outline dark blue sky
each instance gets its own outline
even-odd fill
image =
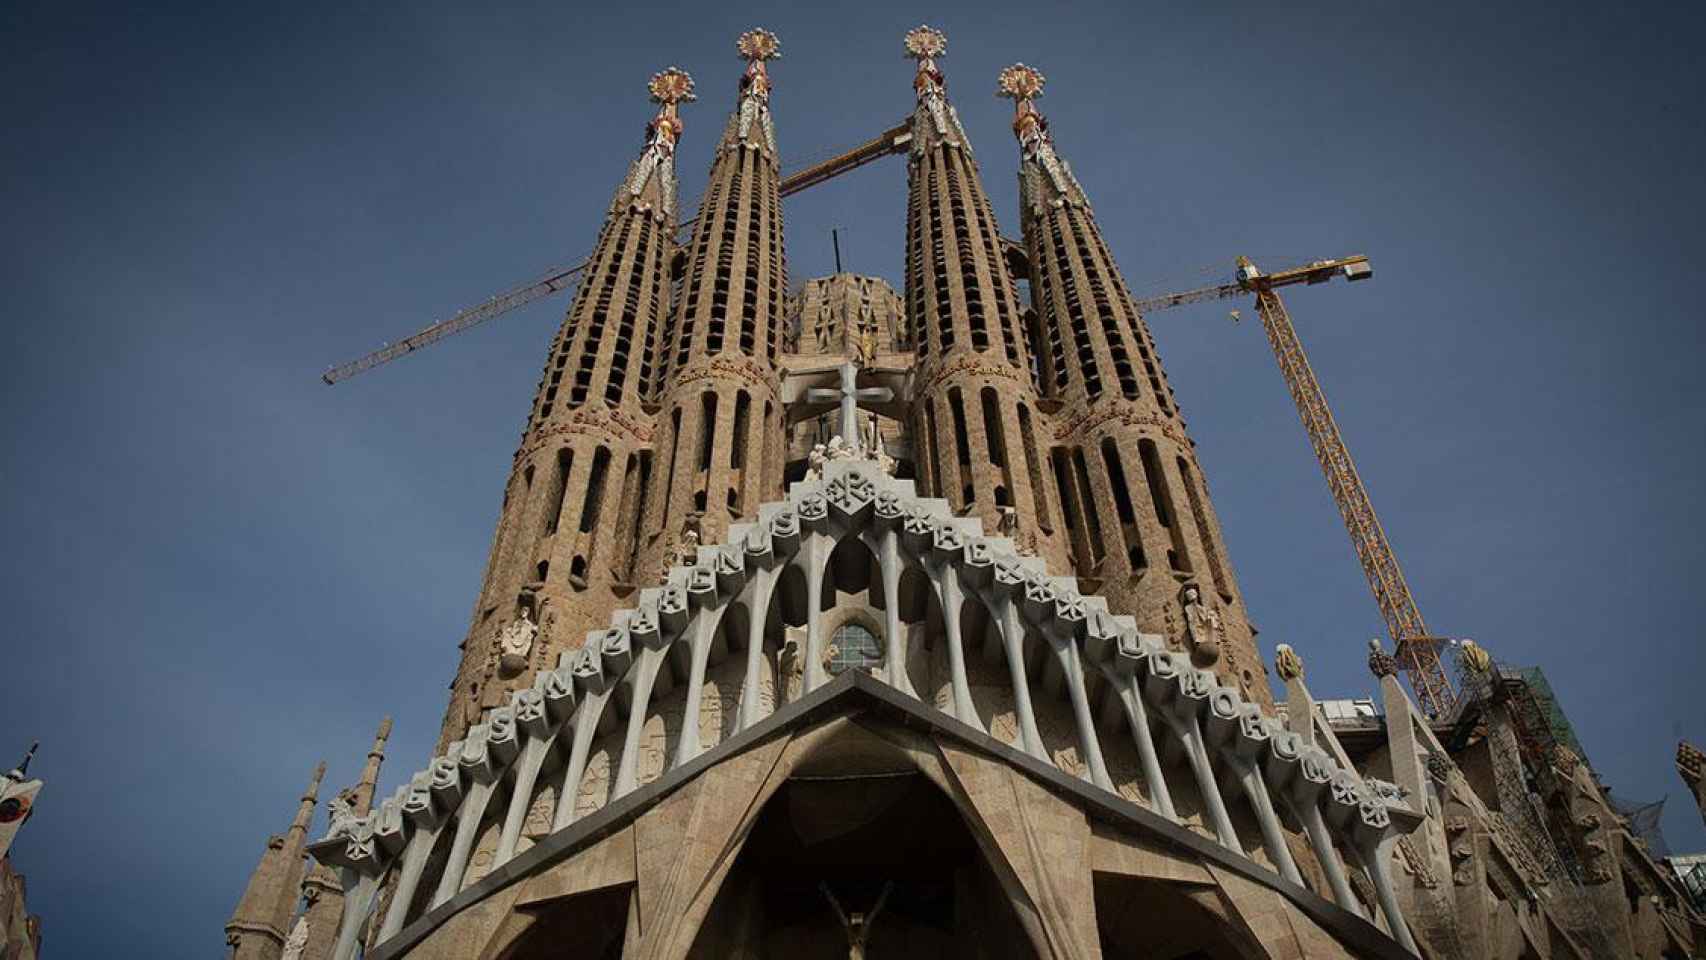
[[[1018,231],[1009,104],[991,97],[997,69],[1020,58],[1049,75],[1045,109],[1138,296],[1223,279],[1240,252],[1272,264],[1364,251],[1377,266],[1372,283],[1299,290],[1288,302],[1432,629],[1480,640],[1503,660],[1544,664],[1598,770],[1632,798],[1672,797],[1665,824],[1674,848],[1706,849],[1706,835],[1670,764],[1678,736],[1705,742],[1702,547],[1701,219],[1700,5],[1209,4],[876,4],[515,5],[501,9],[425,1],[407,4],[132,5],[14,2],[0,8],[0,276],[4,310],[3,603],[10,629],[0,674],[0,754],[42,738],[40,811],[13,848],[53,956],[209,957],[267,833],[283,828],[314,761],[330,760],[329,785],[352,780],[380,715],[397,715],[386,788],[427,759],[541,358],[567,299],[552,300],[333,389],[318,372],[584,252],[649,115],[645,77],[674,62],[700,81],[681,155],[684,206],[692,209],[740,68],[733,37],[761,23],[783,38],[774,105],[787,167],[868,138],[910,109],[900,35],[925,17],[951,38],[943,66],[1006,232]],[[1302,652],[1318,696],[1370,694],[1362,644],[1382,626],[1258,325],[1229,323],[1227,302],[1155,314],[1150,322],[1195,437],[1264,652],[1283,640]],[[789,200],[790,265],[796,279],[828,272],[833,225],[850,268],[900,280],[904,165],[888,160]]]

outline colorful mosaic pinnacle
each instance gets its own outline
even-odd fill
[[[940,31],[927,25],[921,25],[909,31],[905,36],[904,43],[908,57],[921,60],[939,57],[945,54],[947,41],[945,35]]]
[[[749,60],[765,61],[779,59],[781,55],[779,38],[772,32],[763,28],[754,28],[743,33],[737,40],[737,49],[743,58]]]
[[[1032,100],[1041,97],[1046,79],[1038,70],[1022,63],[1016,63],[1003,69],[998,76],[997,89],[997,96],[1018,101]]]
[[[652,102],[663,104],[675,104],[696,101],[695,86],[692,76],[678,67],[673,66],[652,75],[649,81],[648,86]]]

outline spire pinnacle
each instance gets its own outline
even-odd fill
[[[1046,136],[1046,121],[1036,109],[1032,101],[1041,97],[1046,80],[1041,72],[1021,62],[1004,68],[997,77],[997,97],[1014,100],[1015,106],[1015,117],[1013,123],[1015,135],[1023,144],[1030,135]],[[1040,126],[1040,133],[1033,134],[1032,129]]]
[[[769,109],[769,97],[773,86],[765,63],[781,57],[780,39],[772,32],[763,28],[753,28],[741,34],[736,43],[737,51],[748,64],[740,80],[740,99],[732,141],[725,141],[730,148],[741,145],[767,150],[772,162],[776,162],[776,143],[773,123]],[[753,141],[755,129],[762,133],[762,144]]]
[[[311,822],[319,791],[326,769],[326,764],[323,759],[317,764],[311,779],[300,800],[299,810],[291,828],[305,833]]]
[[[22,781],[27,774],[28,767],[39,746],[39,741],[33,741],[23,758],[16,768],[6,774],[6,778],[16,781]]]
[[[652,75],[647,84],[651,101],[659,105],[659,110],[646,126],[646,143],[640,156],[634,163],[624,186],[630,209],[654,209],[662,221],[673,218],[675,209],[674,154],[678,142],[685,129],[678,110],[679,104],[696,100],[694,81],[689,74],[674,65]],[[656,180],[656,193],[641,201],[647,185]]]
[[[387,715],[383,719],[376,733],[375,741],[370,754],[382,754],[392,730],[392,718]]]
[[[944,77],[934,60],[946,53],[947,37],[940,31],[927,25],[921,25],[907,32],[903,41],[906,56],[918,62],[913,82],[917,102],[912,123],[914,156],[936,145],[950,146],[970,152],[968,141],[953,108],[946,100]]]
[[[1028,177],[1022,172],[1022,190],[1029,205],[1085,206],[1085,195],[1070,169],[1055,152],[1046,117],[1034,106],[1034,101],[1041,97],[1046,79],[1040,71],[1021,62],[1005,67],[997,77],[996,96],[1015,101],[1015,112],[1012,129],[1021,147],[1022,169],[1030,169],[1034,175]]]
[[[317,799],[318,791],[326,771],[326,762],[322,759],[316,766],[310,782],[303,796],[304,801]]]
[[[914,80],[915,91],[921,101],[928,95],[941,96],[945,89],[945,81],[941,72],[935,63],[935,58],[945,55],[947,47],[946,35],[932,26],[920,25],[907,32],[903,40],[906,56],[917,61],[917,68]]]

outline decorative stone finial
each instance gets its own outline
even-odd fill
[[[907,56],[922,63],[945,54],[947,42],[945,34],[933,27],[926,25],[921,25],[909,31],[904,38],[904,44]]]
[[[1392,655],[1385,652],[1378,637],[1369,640],[1368,667],[1377,678],[1384,678],[1396,675],[1398,668],[1396,660]]]
[[[672,66],[653,74],[648,83],[648,89],[652,102],[664,105],[672,105],[696,100],[695,85],[690,74],[678,67]]]
[[[737,51],[748,64],[740,80],[740,97],[737,122],[733,140],[725,142],[725,149],[748,147],[766,152],[772,164],[776,162],[776,144],[774,126],[768,106],[772,86],[765,62],[780,58],[780,41],[774,33],[762,28],[754,28],[740,35],[737,41]]]
[[[737,41],[737,50],[744,59],[751,61],[766,61],[780,58],[781,54],[779,38],[772,32],[763,28],[754,28],[741,34]]]
[[[1476,673],[1485,674],[1491,671],[1493,664],[1490,654],[1473,640],[1464,640],[1459,646],[1461,662]]]
[[[1014,100],[1017,104],[1040,98],[1047,79],[1039,71],[1021,62],[1004,68],[998,76],[997,89],[997,96]]]
[[[1304,674],[1304,666],[1300,657],[1289,644],[1278,644],[1275,650],[1275,670],[1283,681],[1289,681],[1302,678]]]

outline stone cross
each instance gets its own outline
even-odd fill
[[[860,401],[882,402],[893,399],[893,391],[884,387],[860,388],[856,385],[858,367],[852,361],[845,361],[840,368],[840,385],[838,389],[813,388],[806,391],[804,398],[810,402],[837,402],[839,406],[839,435],[858,452],[864,452],[864,442],[859,428],[857,410]]]

